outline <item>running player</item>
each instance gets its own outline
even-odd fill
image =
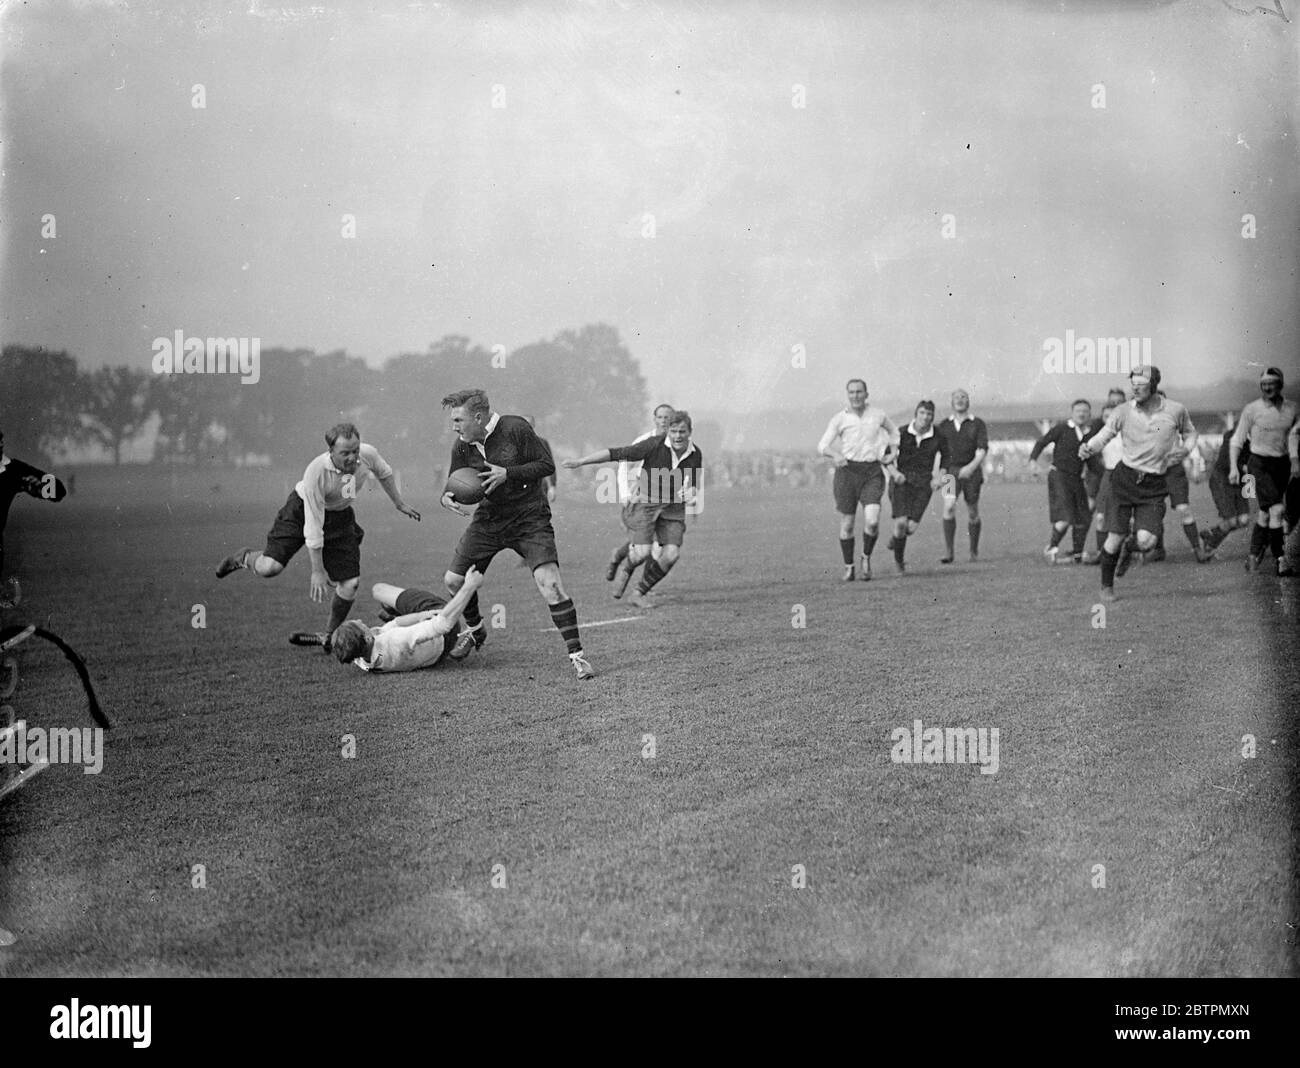
[[[1225,427],[1220,447],[1209,473],[1209,484],[1219,518],[1218,524],[1201,532],[1202,545],[1207,555],[1212,555],[1232,531],[1244,528],[1250,524],[1250,506],[1242,495],[1240,483],[1233,484],[1229,479],[1232,436],[1231,427]],[[1249,457],[1249,445],[1244,445],[1238,460],[1239,464],[1247,464]]]
[[[636,495],[636,487],[642,466],[639,462],[620,461],[617,470],[617,487],[623,525],[629,533],[628,538],[615,549],[607,566],[605,575],[606,581],[613,581],[619,573],[620,566],[628,556],[632,545],[631,533]],[[653,437],[666,435],[668,428],[668,421],[674,410],[670,404],[660,404],[652,412],[654,428],[635,439],[633,445]],[[631,575],[631,571],[621,581],[623,587],[615,589],[615,597],[621,597]],[[657,541],[652,547],[651,556],[658,559],[661,554]]]
[[[1082,564],[1090,521],[1088,494],[1084,481],[1085,461],[1079,457],[1079,446],[1087,439],[1092,422],[1090,402],[1080,399],[1072,403],[1070,420],[1056,423],[1033,446],[1029,459],[1035,474],[1039,473],[1038,456],[1050,445],[1053,449],[1052,466],[1048,473],[1050,540],[1043,553],[1049,564],[1057,563],[1060,544],[1067,530],[1072,530],[1072,562]]]
[[[1106,516],[1107,537],[1101,555],[1103,600],[1114,600],[1114,578],[1127,570],[1129,556],[1120,562],[1119,551],[1126,542],[1130,521],[1137,522],[1136,549],[1143,555],[1154,545],[1164,497],[1169,493],[1164,473],[1171,465],[1181,462],[1196,444],[1198,434],[1184,406],[1159,394],[1160,372],[1155,366],[1141,366],[1130,373],[1135,400],[1114,409],[1105,427],[1095,436],[1079,446],[1079,458],[1085,460],[1118,435],[1122,442],[1122,459],[1111,474],[1111,497]]]
[[[452,563],[444,577],[452,595],[460,589],[471,566],[483,573],[500,550],[512,548],[527,562],[579,679],[592,679],[596,676],[582,649],[575,604],[563,590],[550,511],[542,481],[555,470],[551,455],[523,417],[494,413],[484,390],[468,389],[443,397],[442,406],[451,410],[452,427],[459,435],[452,448],[449,470],[471,467],[478,471],[486,494],[458,543]],[[486,634],[475,591],[464,605],[463,618],[466,625],[449,655],[458,660],[484,645]],[[470,515],[447,492],[439,499],[442,506],[462,516]]]
[[[952,393],[950,403],[952,414],[939,424],[937,431],[940,441],[940,451],[945,469],[952,477],[952,492],[944,492],[943,527],[946,551],[940,562],[951,565],[955,556],[956,511],[957,499],[963,497],[967,511],[970,560],[977,561],[981,526],[979,503],[983,479],[982,463],[988,451],[987,427],[982,419],[969,415],[970,402],[968,393],[961,388]]]
[[[687,507],[697,505],[702,469],[702,452],[689,440],[693,427],[689,413],[675,410],[669,417],[667,434],[600,451],[577,459],[564,461],[564,467],[571,469],[591,464],[623,460],[642,463],[635,502],[629,516],[629,529],[633,544],[622,566],[621,587],[625,587],[633,569],[644,560],[646,572],[629,602],[640,608],[655,607],[646,595],[677,563],[684,537]],[[658,562],[651,555],[651,545],[657,541],[662,548]]]
[[[1243,410],[1231,439],[1228,478],[1231,485],[1237,485],[1241,480],[1239,467],[1241,451],[1249,442],[1251,456],[1246,471],[1252,480],[1259,509],[1245,566],[1248,571],[1258,571],[1266,547],[1272,550],[1279,577],[1294,574],[1285,557],[1283,528],[1286,490],[1291,477],[1300,477],[1300,460],[1290,444],[1300,411],[1296,403],[1283,397],[1283,376],[1279,369],[1271,367],[1264,371],[1259,380],[1261,397],[1247,404]]]
[[[891,479],[890,494],[894,528],[888,547],[892,549],[897,570],[902,574],[905,570],[905,550],[907,538],[917,530],[927,508],[932,491],[940,484],[939,440],[933,429],[935,406],[932,401],[924,400],[917,404],[912,422],[900,432],[897,465],[886,469]]]
[[[328,652],[330,636],[350,613],[360,581],[360,546],[365,533],[356,522],[352,505],[369,476],[374,475],[399,512],[419,522],[420,513],[403,502],[393,471],[374,446],[362,442],[360,433],[353,423],[339,423],[324,435],[329,450],[313,459],[277,515],[261,553],[246,547],[223,560],[215,573],[219,579],[245,568],[266,579],[280,574],[296,553],[306,544],[311,561],[310,598],[320,604],[327,590],[333,589],[329,618],[325,631],[313,634],[300,632],[289,639],[296,644],[323,645]]]
[[[839,538],[844,568],[843,581],[854,581],[854,528],[858,506],[863,510],[863,532],[862,581],[871,580],[870,558],[876,542],[885,478],[882,463],[892,460],[899,438],[898,432],[883,410],[868,404],[868,391],[864,379],[850,379],[846,385],[848,406],[833,416],[818,445],[818,452],[835,462],[833,491],[839,522]]]

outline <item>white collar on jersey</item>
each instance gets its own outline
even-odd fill
[[[485,425],[485,435],[483,441],[485,442],[487,438],[497,427],[500,417],[499,413],[493,411],[488,421]]]
[[[6,454],[0,461],[0,472],[3,472],[9,465],[10,461],[10,457]]]

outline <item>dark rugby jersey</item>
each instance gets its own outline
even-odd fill
[[[451,472],[466,466],[482,472],[490,464],[506,468],[506,480],[479,503],[476,514],[485,518],[506,518],[518,509],[538,507],[549,510],[544,490],[544,479],[555,473],[555,467],[549,451],[523,417],[494,414],[488,425],[488,435],[482,443],[468,443],[456,438],[451,451]]]
[[[12,501],[17,494],[24,493],[38,499],[43,499],[46,473],[41,470],[7,455],[0,459],[0,504],[0,532],[3,532]],[[66,494],[66,486],[56,478],[53,482],[53,496],[48,499],[56,501],[62,500]]]
[[[977,417],[966,417],[959,429],[950,415],[937,426],[936,433],[940,440],[940,453],[944,467],[960,467],[965,466],[974,460],[977,451],[982,449],[987,452],[988,446],[987,428],[983,420]]]
[[[1055,424],[1034,444],[1029,459],[1034,462],[1049,444],[1053,447],[1053,455],[1052,466],[1063,474],[1074,477],[1081,477],[1085,465],[1078,455],[1079,446],[1090,437],[1089,427],[1077,428],[1069,421]]]
[[[692,442],[684,457],[678,458],[667,441],[667,435],[657,435],[627,446],[609,448],[610,461],[643,461],[637,485],[638,490],[637,501],[642,504],[671,506],[665,513],[669,518],[684,518],[685,504],[682,498],[682,489],[688,485],[699,491],[702,453]]]
[[[922,437],[918,437],[910,424],[900,431],[899,455],[897,462],[898,469],[905,476],[908,483],[928,486],[933,476],[934,460],[940,449],[941,443],[940,438],[933,427]]]

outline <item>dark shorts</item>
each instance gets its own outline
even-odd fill
[[[1087,495],[1090,500],[1095,500],[1098,496],[1100,488],[1100,484],[1103,476],[1101,472],[1096,471],[1091,465],[1085,466],[1083,479]]]
[[[947,473],[952,475],[955,482],[952,493],[957,497],[963,498],[967,506],[977,506],[979,502],[983,480],[982,464],[969,479],[958,479],[958,473],[963,465],[954,465],[946,468]]]
[[[680,504],[666,505],[653,505],[638,503],[632,505],[625,523],[633,545],[650,545],[657,541],[661,546],[672,545],[680,547],[683,543],[685,530],[685,506]]]
[[[398,615],[404,615],[439,610],[447,604],[446,599],[429,591],[419,589],[407,588],[396,599],[395,608]],[[457,636],[457,628],[454,628],[444,636],[444,656],[454,646]]]
[[[360,547],[365,533],[356,522],[353,509],[348,507],[341,510],[326,512],[324,522],[323,563],[328,577],[335,582],[346,581],[360,576]],[[295,490],[291,492],[285,504],[277,514],[272,527],[267,536],[264,554],[285,566],[305,544],[304,531],[305,512],[303,500]]]
[[[1096,497],[1093,511],[1097,514],[1105,515],[1111,495],[1111,470],[1105,470],[1102,474]]]
[[[1168,494],[1167,480],[1163,474],[1149,474],[1135,471],[1121,462],[1111,473],[1110,495],[1105,516],[1105,529],[1108,533],[1129,534],[1130,519],[1135,520],[1137,528],[1155,534],[1161,529],[1164,513],[1164,499]]]
[[[1222,519],[1229,519],[1249,514],[1249,505],[1241,493],[1240,483],[1235,486],[1228,482],[1227,473],[1212,468],[1209,478],[1209,486],[1216,508],[1218,516]]]
[[[861,462],[849,461],[846,465],[835,469],[833,481],[833,492],[837,511],[842,515],[855,515],[857,504],[868,505],[879,505],[885,490],[885,475],[881,464],[875,461]]]
[[[1063,522],[1072,526],[1086,527],[1090,520],[1087,492],[1083,479],[1079,476],[1069,476],[1052,467],[1048,474],[1049,516],[1051,523]]]
[[[1290,463],[1287,457],[1262,456],[1252,453],[1247,466],[1247,473],[1254,477],[1255,493],[1258,506],[1262,510],[1267,510],[1278,504],[1284,503],[1284,497],[1290,478]]]
[[[892,514],[895,519],[903,517],[918,523],[924,518],[932,493],[928,480],[920,482],[891,483],[889,490],[892,509]]]
[[[541,507],[531,507],[512,516],[480,519],[480,513],[475,514],[457,544],[450,572],[463,576],[472,564],[481,573],[485,573],[494,556],[504,549],[513,549],[533,571],[547,563],[559,563],[549,509],[543,500]]]
[[[1185,467],[1182,463],[1177,463],[1168,469],[1165,474],[1170,500],[1174,507],[1178,507],[1189,504],[1190,498],[1190,491],[1189,482]]]

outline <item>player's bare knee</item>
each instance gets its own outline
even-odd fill
[[[1145,530],[1139,530],[1137,533],[1137,544],[1139,549],[1143,551],[1147,551],[1155,546],[1157,539],[1155,534]]]
[[[359,575],[352,578],[338,583],[336,590],[337,594],[344,599],[355,599],[359,586]]]
[[[662,549],[660,564],[665,567],[670,567],[675,564],[679,557],[680,551],[679,547],[675,545],[665,545]]]
[[[284,568],[284,564],[264,554],[259,556],[255,563],[254,568],[256,574],[261,577],[273,577],[279,574]]]
[[[449,570],[444,574],[444,581],[447,588],[453,593],[459,590],[464,583],[464,576]]]
[[[643,562],[647,557],[652,555],[652,547],[649,545],[634,545],[629,549],[628,558],[629,563],[634,565]]]

